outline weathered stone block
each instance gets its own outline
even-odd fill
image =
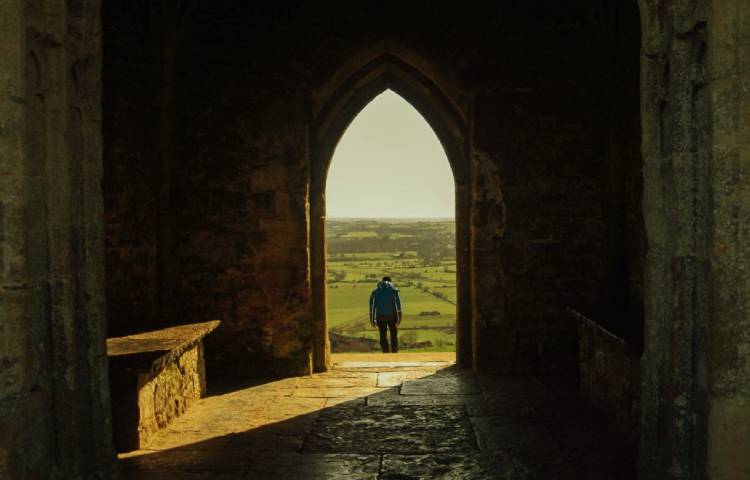
[[[206,390],[206,379],[203,355],[202,338],[219,326],[218,320],[199,324],[184,325],[146,333],[108,339],[107,345],[110,362],[110,383],[113,419],[113,434],[116,448],[120,451],[137,450],[145,447],[158,431],[165,428],[175,418],[183,414],[191,404],[204,395]]]

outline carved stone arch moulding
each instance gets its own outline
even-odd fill
[[[310,214],[311,274],[314,316],[313,363],[316,371],[325,370],[330,364],[330,347],[328,342],[326,312],[325,213],[325,187],[331,160],[337,144],[349,125],[364,107],[380,94],[389,89],[401,96],[421,114],[435,132],[445,151],[453,173],[455,183],[457,282],[457,359],[460,364],[470,366],[472,357],[470,290],[470,259],[469,252],[470,190],[469,186],[470,132],[469,125],[470,99],[454,87],[427,62],[413,54],[397,47],[382,44],[359,56],[340,68],[315,94],[313,100],[313,121],[311,135]]]

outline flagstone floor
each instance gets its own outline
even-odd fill
[[[456,368],[447,354],[396,354],[392,355],[334,355],[334,370],[309,377],[268,380],[212,392],[169,426],[145,449],[119,456],[124,478],[129,479],[450,479],[490,479],[633,480],[635,453],[600,426],[594,413],[578,400],[573,389],[558,377],[517,376],[478,374]]]

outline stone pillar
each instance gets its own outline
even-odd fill
[[[0,362],[3,382],[0,386],[0,478],[112,478],[113,453],[111,438],[105,331],[102,192],[101,187],[100,26],[98,1],[88,0],[78,2],[5,0],[0,3],[0,180]]]
[[[456,312],[458,320],[456,326],[456,360],[459,366],[469,368],[473,367],[474,350],[471,293],[471,265],[470,248],[471,216],[470,212],[471,204],[470,182],[456,182],[455,207],[456,231],[456,287],[457,299]]]
[[[505,303],[506,292],[505,287],[506,276],[502,266],[501,256],[496,247],[504,235],[506,211],[498,177],[486,155],[476,152],[472,157],[472,179],[473,185],[471,211],[471,295],[473,324],[472,331],[474,347],[473,360],[473,368],[480,370],[490,370],[511,371],[514,367],[516,331],[506,314]]]
[[[331,366],[330,341],[328,333],[327,306],[326,251],[325,228],[326,219],[325,214],[325,193],[321,190],[325,187],[320,187],[318,182],[314,182],[311,187],[310,206],[310,261],[312,304],[314,324],[313,329],[313,369],[317,372],[327,371]]]
[[[747,478],[750,474],[750,359],[750,283],[747,270],[750,259],[750,206],[748,166],[750,135],[747,116],[750,109],[749,81],[750,13],[741,0],[641,1],[642,32],[642,121],[644,168],[644,213],[648,242],[645,278],[645,351],[642,359],[641,478],[710,479]]]
[[[644,163],[644,188],[643,207],[648,246],[644,275],[645,349],[641,362],[642,374],[641,449],[640,462],[641,478],[700,478],[705,427],[706,390],[707,386],[705,357],[700,345],[704,344],[709,313],[707,300],[708,262],[708,192],[707,169],[709,160],[705,142],[705,132],[698,123],[709,115],[705,92],[704,66],[697,63],[705,57],[698,51],[705,42],[705,18],[691,18],[679,4],[692,2],[666,2],[675,8],[665,8],[657,2],[641,2],[642,30],[642,148]]]
[[[704,56],[711,89],[702,95],[712,110],[706,121],[712,121],[711,130],[703,133],[703,137],[710,140],[710,180],[712,215],[709,277],[711,284],[710,298],[711,314],[707,340],[710,377],[709,409],[707,423],[707,474],[710,479],[750,478],[750,5],[744,0],[712,0],[707,29],[707,51],[699,50],[700,58]]]

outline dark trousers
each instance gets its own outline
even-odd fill
[[[397,319],[396,315],[381,315],[377,317],[377,323],[380,335],[380,344],[383,353],[389,353],[389,345],[387,337],[387,331],[390,331],[390,352],[395,354],[398,350]]]

